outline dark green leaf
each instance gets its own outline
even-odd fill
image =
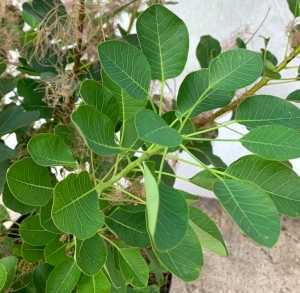
[[[33,282],[38,293],[39,292],[45,292],[46,284],[46,282],[50,273],[52,269],[53,268],[49,265],[44,263],[42,263],[38,266],[37,266],[33,273]]]
[[[61,242],[57,237],[56,237],[48,243],[44,249],[44,254],[45,262],[51,265],[56,266],[63,262],[67,260],[68,258],[65,253],[66,243]]]
[[[71,174],[62,181],[57,184],[54,190],[54,196],[52,212],[52,217],[55,224],[58,228],[66,233],[74,234],[79,239],[86,239],[95,235],[97,231],[104,223],[104,218],[103,214],[99,208],[99,203],[97,194],[87,172],[83,172],[79,174]]]
[[[0,192],[3,192],[4,191],[4,187],[6,183],[6,175],[7,169],[8,169],[10,165],[10,161],[8,160],[4,160],[6,161],[0,162]]]
[[[53,222],[51,213],[53,202],[51,198],[47,204],[47,205],[42,207],[40,210],[40,222],[42,227],[46,230],[53,233],[60,234],[60,232]]]
[[[12,91],[13,91],[16,86],[16,78],[12,77],[8,76],[10,77],[4,77],[0,78],[0,99],[4,96]]]
[[[200,41],[197,47],[196,54],[198,60],[202,68],[208,68],[209,65],[211,61],[221,53],[222,49],[220,44],[218,40],[214,39],[211,35],[206,35],[201,37]]]
[[[0,163],[2,163],[4,161],[11,159],[16,155],[16,151],[8,147],[3,143],[0,140]]]
[[[143,52],[147,58],[151,67],[152,75],[152,79],[165,80],[178,76],[183,70],[187,60],[189,45],[189,37],[187,28],[183,21],[168,9],[161,5],[152,5],[139,16],[137,23],[137,28],[138,36],[141,46]]]
[[[22,242],[22,249],[21,247],[22,256],[26,261],[34,263],[43,258],[43,253],[44,247],[42,246],[32,246],[24,242],[23,244]]]
[[[288,101],[297,102],[299,103],[300,101],[300,90],[296,90],[294,91],[288,95],[287,99]]]

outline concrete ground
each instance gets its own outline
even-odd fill
[[[230,256],[226,257],[220,257],[207,252],[205,254],[205,263],[202,275],[199,280],[189,284],[184,284],[180,281],[175,279],[172,284],[171,293],[273,293],[300,293],[300,220],[284,219],[282,223],[282,231],[280,239],[276,246],[272,249],[266,249],[257,245],[253,242],[242,235],[236,225],[232,223],[228,215],[219,208],[215,200],[210,199],[202,201],[202,207],[215,219],[223,234],[230,251]]]

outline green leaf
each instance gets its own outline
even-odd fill
[[[19,230],[20,235],[23,241],[33,246],[43,246],[56,237],[56,234],[50,232],[43,229],[43,228],[40,224],[39,216],[37,215],[33,215],[35,216],[28,217],[24,220],[22,222],[20,225]]]
[[[233,96],[232,92],[221,90],[213,90],[207,93],[206,91],[209,86],[209,73],[207,69],[203,69],[191,73],[185,78],[181,85],[178,93],[177,102],[177,108],[179,112],[183,114],[187,111],[193,107],[195,107],[192,113],[193,117],[198,115],[200,113],[204,112],[224,106],[229,103]]]
[[[196,235],[192,229],[189,226],[182,241],[174,248],[165,252],[154,251],[160,261],[166,268],[169,271],[184,281],[189,282],[195,280],[199,277],[203,263],[202,249],[198,239]]]
[[[60,232],[54,224],[52,218],[51,212],[53,203],[52,198],[47,204],[47,205],[42,207],[40,210],[40,223],[43,228],[48,231],[53,233],[60,234]]]
[[[52,196],[53,186],[53,178],[48,169],[37,165],[29,158],[25,158],[11,165],[7,172],[7,181],[9,188],[13,195],[16,199],[24,204],[32,206],[43,206],[47,204],[49,200]]]
[[[229,92],[242,88],[252,83],[261,76],[262,71],[263,67],[263,62],[260,54],[255,52],[250,51],[245,49],[235,49],[228,51],[221,54],[212,61],[209,66],[209,84],[210,88],[214,89],[225,90]]]
[[[149,238],[146,226],[145,209],[144,207],[136,206],[117,207],[113,212],[106,217],[106,223],[109,227],[112,230],[127,244],[134,247],[145,247],[149,245]]]
[[[161,5],[152,5],[141,14],[137,21],[137,30],[138,36],[143,53],[145,54],[151,67],[152,75],[152,79],[155,79],[163,81],[178,76],[183,70],[187,60],[189,47],[189,37],[187,28],[184,22],[172,12],[168,9]]]
[[[147,142],[156,144],[168,147],[175,147],[181,144],[182,139],[179,133],[174,129],[168,126],[166,122],[157,114],[152,111],[148,110],[143,110],[138,112],[135,119],[135,124],[139,138]]]
[[[33,273],[33,282],[37,292],[45,292],[46,286],[46,282],[51,271],[52,271],[52,267],[49,265],[45,263],[41,263],[41,264],[37,266]]]
[[[107,250],[106,245],[100,236],[97,234],[91,238],[81,241],[76,239],[76,248],[75,259],[78,266],[84,274],[91,276],[97,274],[101,270],[104,265],[106,261],[107,255]]]
[[[78,284],[77,291],[77,293],[110,293],[111,291],[111,283],[103,272],[104,271],[100,271],[100,272],[92,276],[87,276],[83,275],[80,280]]]
[[[103,156],[111,156],[119,153],[120,149],[115,142],[114,130],[114,126],[112,122],[109,117],[93,108],[89,106],[80,106],[72,115],[72,119],[73,123],[77,126],[81,134],[85,140],[88,146],[97,154]]]
[[[71,147],[71,149],[76,149],[78,143],[80,139],[77,134],[76,128],[72,125],[71,124],[67,125],[62,124],[58,124],[54,129],[54,131],[55,135],[60,136],[64,141],[67,146]]]
[[[21,106],[17,106],[13,104],[11,104],[6,107],[0,113],[0,136],[2,136],[6,134],[11,133],[19,129],[30,125],[39,118],[39,112],[36,111],[26,112],[24,110]]]
[[[290,101],[299,103],[300,101],[300,90],[296,90],[294,91],[287,96],[287,100]]]
[[[283,161],[296,158],[300,156],[300,136],[299,132],[293,129],[284,126],[278,125],[270,125],[256,128],[252,130],[247,134],[240,139],[242,145],[255,154],[256,154],[265,159]]]
[[[18,95],[24,97],[22,104],[25,110],[32,111],[38,111],[40,112],[40,116],[46,118],[50,118],[52,113],[52,111],[44,101],[46,93],[45,92],[45,86],[38,80],[36,80],[28,78],[23,78],[18,81],[17,86]]]
[[[128,283],[135,287],[143,288],[146,287],[149,279],[149,269],[147,264],[145,260],[141,254],[139,248],[121,248],[118,250],[121,257],[119,258],[121,272]]]
[[[101,85],[98,81],[92,80],[86,80],[82,82],[80,89],[80,94],[85,103],[90,106],[94,107],[100,112],[106,114],[115,124],[119,117],[118,104],[116,99],[108,89]]]
[[[298,17],[300,14],[300,4],[299,0],[287,0],[290,10],[294,15],[296,17]]]
[[[204,213],[200,210],[196,208],[190,207],[190,215],[191,225],[201,244],[203,248],[205,248],[221,256],[228,256],[228,251],[224,241],[223,237],[218,228],[216,224]]]
[[[9,288],[13,281],[14,280],[17,268],[17,264],[18,260],[15,256],[8,256],[0,259],[0,263],[5,267],[7,274],[6,283],[5,281],[4,289],[5,289]]]
[[[196,185],[204,188],[209,190],[213,190],[214,183],[215,184],[218,180],[218,178],[211,172],[216,169],[209,170],[207,169],[204,169],[192,177],[191,182]],[[220,168],[219,168],[220,171],[224,170]]]
[[[104,223],[104,217],[102,212],[99,208],[98,196],[95,190],[87,172],[83,172],[79,174],[71,174],[62,181],[57,184],[54,190],[54,196],[52,212],[52,217],[55,224],[60,230],[66,233],[74,234],[78,239],[86,239],[94,236],[99,228],[101,228]]]
[[[239,180],[225,179],[216,183],[214,187],[214,191],[220,202],[231,216],[236,223],[240,226],[241,230],[258,243],[265,246],[270,247],[274,246],[278,239],[280,232],[280,219],[277,210],[270,197],[262,189],[252,182]]]
[[[14,90],[14,89],[16,86],[16,78],[11,76],[7,76],[9,77],[4,77],[0,78],[0,99],[8,93],[9,93]]]
[[[3,192],[5,184],[6,184],[6,175],[7,169],[8,169],[10,165],[10,161],[8,160],[4,160],[6,161],[0,162],[0,192]]]
[[[0,76],[6,71],[7,67],[7,66],[2,58],[0,58]]]
[[[300,180],[296,173],[289,167],[280,162],[268,161],[260,158],[253,155],[249,155],[241,158],[229,166],[226,173],[244,180],[253,181],[270,195],[280,213],[293,217],[300,217]]]
[[[54,134],[47,133],[43,133],[33,136],[28,143],[27,147],[30,155],[35,162],[37,164],[41,166],[59,166],[61,165],[67,167],[76,167],[76,162],[71,151],[64,141],[61,137]]]
[[[46,285],[46,293],[61,293],[72,292],[73,290],[76,286],[80,278],[81,274],[81,273],[74,260],[72,259],[68,259],[54,268],[51,272],[47,280]]]
[[[0,263],[0,288],[1,292],[3,288],[4,289],[6,281],[7,281],[7,271],[5,266],[3,265],[5,264]]]
[[[218,40],[209,35],[206,35],[202,36],[196,50],[196,55],[199,62],[202,68],[208,68],[209,65],[211,61],[221,53],[222,49],[220,44]]]
[[[66,243],[64,243],[61,241],[56,237],[48,243],[44,249],[43,254],[44,254],[45,262],[51,265],[56,266],[63,262],[67,260],[68,258],[65,253]]]
[[[26,261],[31,262],[33,263],[38,261],[43,258],[43,253],[44,247],[42,246],[33,246],[28,244],[24,242],[22,245],[21,250],[22,256]]]
[[[16,199],[12,194],[9,189],[7,184],[5,184],[3,193],[2,194],[2,199],[5,206],[10,209],[18,213],[22,214],[26,214],[32,212],[35,208],[35,207],[27,205],[24,204]]]
[[[235,120],[244,125],[250,128],[253,128],[261,126],[277,124],[282,125],[287,127],[299,129],[300,127],[300,111],[295,105],[280,98],[272,96],[264,95],[258,95],[247,98],[239,107],[236,112],[235,116]]]
[[[146,199],[147,219],[148,229],[154,245],[156,249],[162,251],[174,248],[184,237],[188,224],[188,209],[186,201],[181,192],[169,187],[162,182],[159,187],[150,171],[146,165],[144,165],[144,173],[145,185]]]
[[[118,86],[126,91],[133,98],[145,100],[148,98],[148,94],[151,77],[151,71],[150,66],[146,58],[139,49],[125,42],[113,40],[101,43],[98,47],[99,55],[101,63],[105,72]]]
[[[16,151],[8,147],[3,143],[0,140],[0,162],[1,162],[11,159],[16,155]]]

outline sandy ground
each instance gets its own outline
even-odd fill
[[[202,205],[211,216],[215,219],[222,231],[230,252],[230,257],[221,257],[205,252],[205,263],[202,275],[200,279],[187,285],[178,280],[173,281],[171,292],[176,293],[262,293],[300,293],[300,220],[284,219],[282,223],[282,231],[280,239],[276,246],[271,250],[259,246],[241,234],[238,227],[233,223],[225,212],[222,212],[214,200],[206,200]]]

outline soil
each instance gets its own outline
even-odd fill
[[[201,206],[209,215],[213,217],[223,233],[224,237],[229,249],[230,253],[229,257],[220,257],[205,251],[204,261],[205,263],[200,279],[190,284],[184,284],[177,279],[173,278],[172,283],[171,293],[278,293],[300,293],[300,220],[290,219],[284,218],[282,222],[282,230],[280,239],[273,249],[267,249],[259,246],[241,234],[239,228],[234,224],[226,213],[220,209],[217,203],[214,199],[203,199]]]

